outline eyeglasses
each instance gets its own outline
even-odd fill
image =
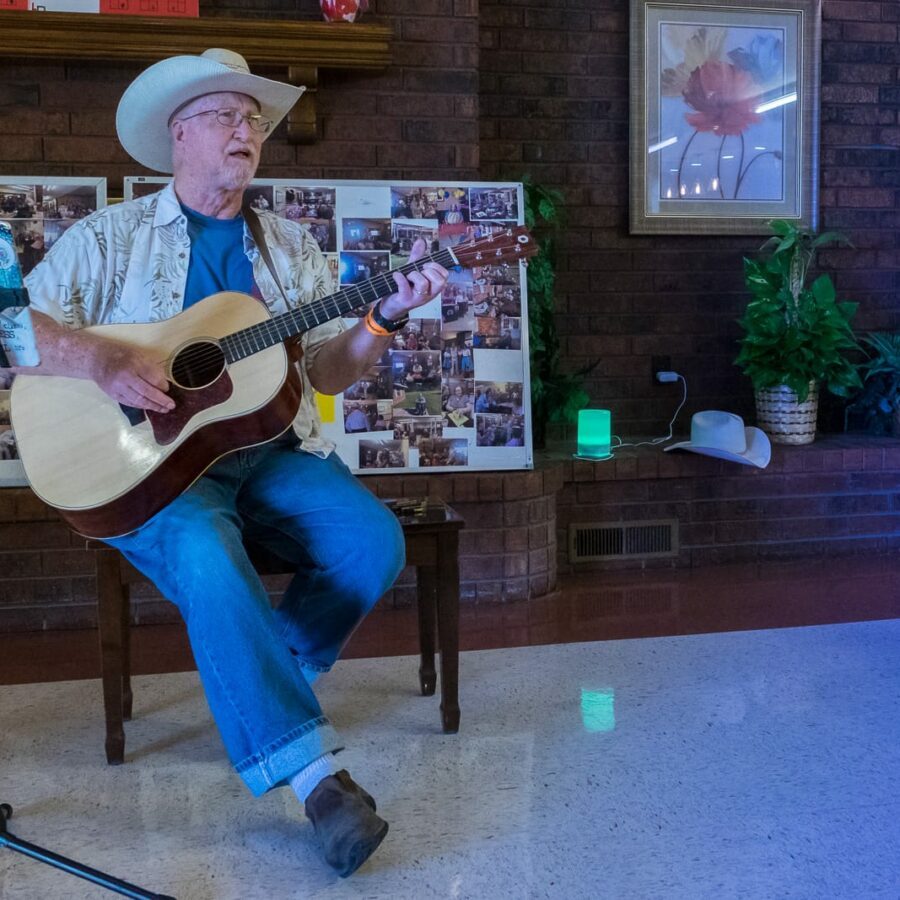
[[[251,129],[258,133],[268,133],[274,122],[263,118],[257,114],[244,114],[239,109],[227,108],[228,109],[208,110],[177,119],[176,121],[185,121],[203,115],[214,114],[218,123],[224,127],[235,128],[239,127],[242,121],[246,119]]]

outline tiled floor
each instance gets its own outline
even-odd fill
[[[888,556],[812,563],[566,578],[559,594],[530,603],[462,609],[461,730],[455,737],[439,732],[438,699],[418,696],[416,652],[415,611],[376,611],[354,637],[344,661],[316,687],[325,708],[347,740],[346,765],[376,796],[392,831],[374,858],[349,881],[340,881],[320,862],[298,802],[285,790],[254,801],[226,764],[180,625],[134,628],[135,671],[153,673],[136,679],[135,720],[127,725],[126,766],[111,768],[104,763],[99,682],[97,668],[94,632],[0,636],[0,712],[0,801],[14,805],[13,834],[180,900],[301,897],[436,898],[673,898],[900,899],[900,562]],[[0,848],[0,897],[4,900],[85,900],[113,895]]]
[[[127,763],[111,769],[103,760],[97,682],[75,681],[5,687],[0,695],[0,799],[17,807],[11,830],[19,836],[181,900],[229,900],[233,898],[641,898],[893,898],[900,894],[900,621],[874,621],[854,624],[554,645],[465,652],[461,660],[462,731],[447,737],[438,730],[437,698],[418,697],[415,657],[345,660],[317,686],[324,706],[347,739],[346,765],[375,795],[392,829],[378,854],[347,882],[334,877],[318,859],[299,805],[287,790],[253,801],[228,767],[194,672],[137,678],[135,719],[128,727]],[[0,848],[0,895],[6,900],[64,900],[112,895]]]

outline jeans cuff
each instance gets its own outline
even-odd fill
[[[234,767],[254,796],[259,796],[288,782],[289,778],[326,753],[342,750],[344,746],[334,729],[325,717],[319,717],[287,733],[255,755],[244,760]]]

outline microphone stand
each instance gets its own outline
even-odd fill
[[[3,803],[0,807],[0,848],[6,847],[24,855],[92,882],[115,893],[139,900],[176,900],[176,898],[147,891],[143,889],[18,838],[7,830],[7,821],[12,817],[13,811],[11,805]]]

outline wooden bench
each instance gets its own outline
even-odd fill
[[[465,522],[448,504],[434,500],[395,500],[387,502],[397,515],[405,534],[407,563],[417,569],[417,603],[421,661],[419,671],[421,694],[434,695],[436,687],[435,652],[440,652],[441,686],[441,720],[444,733],[457,733],[461,714],[458,703],[459,593],[458,534]],[[126,561],[119,551],[99,541],[88,540],[85,547],[95,554],[98,604],[98,623],[106,732],[105,747],[108,764],[121,764],[124,760],[124,722],[131,719],[133,698],[130,680],[130,585],[138,583],[148,583],[148,579]],[[292,569],[286,561],[254,545],[247,550],[259,575],[292,574]]]

